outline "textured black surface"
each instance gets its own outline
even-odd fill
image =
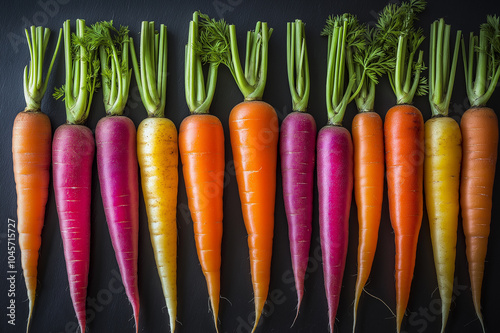
[[[305,22],[312,78],[309,110],[321,128],[326,122],[325,94],[326,40],[319,35],[327,15],[353,12],[361,21],[374,23],[376,14],[388,0],[367,1],[262,1],[237,0],[193,1],[110,1],[42,0],[3,2],[0,14],[0,136],[0,173],[0,332],[24,332],[28,305],[20,264],[20,251],[16,250],[16,326],[7,325],[7,219],[16,219],[16,199],[12,168],[11,145],[12,124],[15,116],[25,105],[22,88],[22,70],[30,59],[22,28],[33,23],[50,27],[54,31],[49,49],[53,49],[58,29],[65,19],[85,18],[89,24],[99,20],[115,20],[116,24],[128,25],[137,42],[141,20],[151,20],[168,25],[169,69],[166,115],[178,125],[189,113],[184,98],[184,46],[187,40],[188,23],[194,10],[200,10],[215,18],[222,17],[236,25],[241,48],[244,44],[246,31],[253,28],[257,20],[267,21],[274,31],[270,41],[268,81],[264,99],[276,108],[281,121],[291,108],[286,72],[286,22],[299,17]],[[319,243],[317,206],[314,211],[310,267],[305,285],[306,291],[300,314],[292,329],[288,329],[294,320],[296,303],[288,244],[288,231],[281,192],[281,177],[278,170],[275,230],[270,295],[258,332],[327,332],[328,328]],[[105,219],[94,164],[93,179],[91,261],[88,291],[88,332],[135,332],[131,307],[121,286],[117,281],[118,270]],[[224,229],[221,285],[220,332],[249,332],[253,321],[253,306],[245,228],[242,219],[235,176],[229,168],[227,186],[224,193]],[[76,320],[70,300],[53,190],[50,189],[38,271],[39,286],[31,332],[58,333],[76,331]],[[205,283],[197,258],[183,180],[180,173],[178,220],[178,332],[214,332]],[[402,325],[405,332],[440,332],[440,308],[427,217],[423,218],[414,277],[407,316]],[[141,302],[139,332],[168,332],[168,320],[149,237],[142,195],[140,200],[139,283]],[[443,16],[455,32],[459,27],[465,34],[477,30],[487,14],[500,13],[499,5],[492,1],[443,1],[431,1],[418,23],[428,34],[431,21]],[[370,281],[365,290],[386,302],[391,309],[395,309],[394,274],[394,239],[385,195],[379,242]],[[483,310],[486,325],[491,333],[499,327],[500,233],[499,220],[500,182],[496,182],[491,233],[483,289]],[[455,296],[446,332],[481,332],[473,309],[465,254],[463,233],[459,224],[457,252]],[[348,256],[336,326],[336,332],[351,332],[358,237],[356,210],[353,200]],[[227,123],[229,112],[242,98],[226,68],[221,68],[211,112],[222,120],[226,137],[226,161],[232,161]],[[395,332],[395,318],[382,303],[365,293],[360,302],[358,332]],[[455,89],[450,108],[452,116],[458,120],[467,107],[463,78],[463,66],[459,63]],[[49,115],[54,129],[65,122],[65,104],[46,95],[41,108]],[[385,77],[378,88],[375,109],[383,115],[394,104],[394,96]],[[133,81],[126,114],[137,124],[147,116]],[[97,92],[87,125],[93,130],[104,113],[102,94]],[[64,62],[60,51],[47,95],[63,83]],[[426,119],[431,117],[427,97],[419,97],[414,100]],[[344,124],[350,130],[356,106],[349,105]],[[499,90],[488,103],[493,109],[500,109]],[[422,45],[428,59],[428,39]]]

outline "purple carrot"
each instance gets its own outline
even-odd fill
[[[286,117],[282,123],[280,137],[280,148],[281,166],[283,181],[283,195],[289,230],[290,249],[292,261],[292,266],[297,294],[297,310],[295,319],[297,319],[304,292],[304,280],[308,262],[312,228],[313,188],[316,136],[316,124],[314,119],[311,115],[304,112],[307,108],[310,88],[309,72],[304,23],[300,20],[287,23],[287,67],[289,84],[293,105],[293,112]]]
[[[89,128],[81,125],[72,125],[66,124],[57,128],[54,135],[52,148],[53,164],[53,179],[55,196],[63,245],[71,297],[80,327],[81,332],[85,332],[86,302],[90,252],[90,218],[91,196],[91,177],[95,146],[92,132]]]
[[[328,19],[323,34],[328,36],[328,64],[326,86],[326,100],[328,115],[328,124],[319,131],[317,142],[317,176],[319,200],[319,215],[320,237],[323,259],[323,268],[325,288],[328,306],[330,331],[334,332],[335,319],[338,307],[346,258],[347,254],[349,217],[353,187],[353,145],[350,132],[341,125],[348,102],[354,98],[359,91],[353,92],[353,88],[356,81],[352,76],[344,81],[346,54],[350,47],[346,44],[347,36],[359,36],[355,38],[364,38],[363,27],[359,25],[356,18],[348,13],[343,15]],[[349,29],[362,29],[358,33]],[[353,44],[360,41],[353,40]],[[347,86],[343,85],[347,81]]]
[[[100,120],[96,127],[97,165],[102,198],[107,222],[113,246],[127,296],[132,304],[137,329],[138,329],[139,297],[137,279],[138,240],[139,215],[138,210],[138,170],[136,148],[136,131],[134,123],[128,118],[123,116],[108,116]]]
[[[315,157],[316,125],[313,117],[309,114],[301,112],[293,112],[286,117],[281,125],[280,144],[281,168],[283,180],[283,195],[289,230],[290,250],[298,300],[297,309],[298,314],[304,291],[304,278],[307,268],[311,238],[313,201],[313,181]]]
[[[332,333],[338,306],[347,252],[349,217],[353,186],[353,148],[351,136],[348,130],[339,126],[326,126],[321,129],[318,135],[317,150],[317,176],[319,200],[319,216],[320,236],[323,260],[323,269],[328,306],[330,326]]]

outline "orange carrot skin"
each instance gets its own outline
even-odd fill
[[[30,302],[34,301],[37,283],[37,266],[41,241],[41,232],[43,227],[47,200],[50,175],[51,153],[51,142],[52,136],[50,120],[47,115],[41,112],[32,110],[25,110],[17,115],[14,121],[12,140],[13,165],[17,196],[19,244],[21,252],[21,262],[28,295]]]
[[[254,329],[257,325],[268,293],[270,278],[270,269],[272,253],[272,245],[274,226],[274,218],[276,183],[277,148],[279,133],[278,118],[273,107],[263,101],[245,101],[234,107],[229,116],[230,135],[236,174],[244,221],[248,236],[248,243],[250,255],[251,272],[254,295],[256,318]]]
[[[466,240],[466,252],[469,268],[473,300],[476,312],[480,315],[481,288],[484,272],[484,266],[490,229],[493,188],[493,184],[495,173],[499,135],[498,122],[497,116],[492,109],[485,107],[476,107],[466,111],[462,117],[461,122],[463,145],[462,171],[460,189],[461,193],[460,200],[464,232]]]
[[[363,289],[369,277],[377,245],[382,208],[384,183],[384,140],[383,123],[381,117],[375,112],[360,112],[354,117],[352,125],[352,132],[354,148],[354,187],[355,197],[358,213],[359,229],[358,262],[358,270],[354,306],[355,315],[357,310],[359,299]]]
[[[424,147],[424,124],[422,115],[418,109],[410,105],[397,105],[390,109],[386,115],[384,129],[389,206],[391,223],[395,233],[396,257],[396,276],[397,328],[399,332],[408,302],[415,264],[417,243],[423,215],[423,169]]]
[[[179,147],[187,193],[189,207],[193,221],[194,232],[198,257],[206,280],[216,327],[219,307],[220,289],[221,247],[223,227],[222,223],[223,215],[223,196],[225,159],[224,150],[224,134],[222,124],[217,117],[207,114],[195,114],[184,119],[179,129]]]

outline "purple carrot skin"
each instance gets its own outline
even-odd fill
[[[315,157],[316,125],[314,118],[309,113],[299,112],[293,112],[286,117],[282,123],[280,137],[280,148],[281,168],[283,180],[283,194],[285,209],[287,216],[289,231],[290,247],[294,277],[298,300],[297,309],[298,314],[304,291],[304,278],[308,263],[311,238],[311,233],[313,202],[313,181]]]
[[[297,295],[297,309],[294,323],[298,316],[304,293],[304,282],[309,256],[312,225],[313,190],[316,136],[316,124],[314,118],[305,112],[307,108],[310,89],[310,79],[305,34],[305,24],[299,19],[287,23],[287,69],[289,86],[291,94],[293,112],[284,119],[281,126],[280,139],[280,151],[284,202],[288,225],[290,248],[294,278]]]
[[[52,149],[53,180],[55,197],[59,220],[71,296],[81,331],[85,333],[85,310],[89,267],[90,247],[90,216],[91,194],[91,174],[95,147],[93,135],[89,128],[81,125],[72,125],[66,124],[57,128],[54,134]]]
[[[329,318],[330,328],[332,333],[337,311],[347,253],[349,217],[353,186],[353,148],[351,136],[348,130],[343,127],[330,125],[322,128],[318,134],[317,145],[317,174],[319,205],[319,221],[325,286],[329,311]]]
[[[132,305],[136,324],[138,323],[139,305],[139,297],[137,279],[138,237],[139,216],[138,211],[138,169],[136,149],[136,131],[134,123],[127,117],[121,116],[108,116],[99,121],[95,129],[97,152],[97,163],[99,179],[105,214],[112,242],[126,293]]]

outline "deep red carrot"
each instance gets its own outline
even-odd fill
[[[77,20],[76,34],[81,42],[78,46],[72,45],[70,31],[70,22],[68,19],[63,25],[66,69],[66,84],[54,93],[55,98],[64,97],[66,107],[67,123],[59,127],[54,134],[52,149],[53,182],[67,271],[71,296],[79,324],[81,332],[85,332],[86,324],[85,300],[86,301],[90,251],[90,222],[91,180],[92,165],[95,147],[93,135],[90,129],[82,125],[88,117],[94,91],[98,81],[98,68],[94,67],[97,60],[97,54],[86,41],[88,32],[84,20]],[[74,71],[75,66],[80,70]],[[77,51],[72,53],[72,49]]]

